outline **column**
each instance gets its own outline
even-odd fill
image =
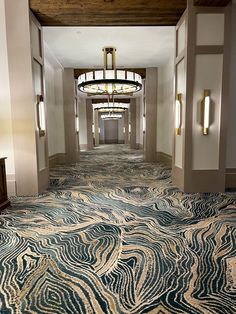
[[[98,110],[94,110],[94,130],[95,134],[94,132],[95,142],[95,146],[99,146],[99,123]]]
[[[145,152],[144,150],[145,157],[145,161],[150,162],[155,162],[156,160],[156,131],[157,109],[157,77],[158,73],[157,68],[146,68],[145,95],[146,104],[145,108],[146,126],[144,142],[145,142]]]
[[[225,178],[226,126],[227,124],[226,117],[228,102],[227,98],[228,92],[228,62],[229,58],[228,37],[229,30],[228,25],[228,8],[216,8],[194,7],[192,1],[188,1],[188,6],[185,13],[179,22],[176,29],[177,34],[175,70],[176,80],[175,92],[177,100],[175,110],[176,120],[179,121],[177,127],[174,137],[174,149],[172,169],[174,183],[180,188],[186,192],[223,192],[225,189]]]
[[[136,100],[135,98],[131,98],[130,103],[130,123],[131,127],[130,138],[130,148],[132,149],[136,149]]]
[[[87,148],[88,150],[92,150],[93,148],[93,136],[92,129],[93,119],[93,115],[92,100],[90,99],[86,99],[86,110],[87,128]]]
[[[124,132],[125,130],[124,137],[124,143],[127,144],[128,144],[129,132],[129,110],[127,109],[124,114]]]
[[[39,104],[37,96],[38,94],[44,97],[44,72],[41,29],[41,26],[30,12],[27,0],[17,1],[10,1],[1,1],[1,21],[0,25],[1,41],[1,47],[4,51],[1,54],[1,60],[4,67],[0,69],[1,75],[1,80],[5,81],[3,88],[7,87],[4,92],[0,89],[0,98],[6,108],[6,115],[1,116],[0,131],[1,142],[5,143],[1,147],[1,153],[8,157],[6,166],[8,185],[11,191],[9,194],[14,195],[36,195],[46,189],[48,185],[48,170],[47,129],[45,124],[44,132],[40,132],[38,122],[38,115],[37,108]],[[2,128],[6,129],[2,133]],[[38,63],[34,62],[37,58]]]
[[[141,145],[140,144],[140,104],[141,106],[140,101],[140,97],[139,97],[137,98],[136,99],[136,148],[139,149],[140,149]]]
[[[78,142],[76,131],[76,117],[74,89],[74,70],[70,68],[65,68],[63,76],[63,86],[64,108],[64,114],[65,136],[65,155],[66,163],[69,164],[76,163],[79,158],[78,151],[78,147],[77,140]]]

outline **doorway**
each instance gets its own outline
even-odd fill
[[[118,144],[118,120],[105,120],[104,123],[104,130],[105,144]]]

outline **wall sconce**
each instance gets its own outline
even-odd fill
[[[125,133],[125,127],[123,127],[123,133]]]
[[[203,135],[208,135],[209,131],[210,117],[210,90],[204,90],[204,98],[201,105],[201,113],[202,131]]]
[[[129,122],[129,133],[131,133],[131,124]]]
[[[92,125],[92,132],[94,135],[95,131],[94,122]]]
[[[99,135],[100,134],[101,130],[99,126],[98,131]]]
[[[146,129],[146,118],[144,114],[143,116],[143,133],[145,133]]]
[[[180,135],[181,134],[182,118],[182,94],[180,93],[178,94],[177,95],[176,100],[175,117],[175,125],[176,135]]]
[[[46,124],[45,111],[45,107],[43,97],[42,95],[37,95],[37,117],[38,123],[39,135],[40,137],[45,136],[46,130]]]
[[[79,117],[77,113],[76,115],[76,134],[80,133],[79,132]]]

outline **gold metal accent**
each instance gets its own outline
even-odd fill
[[[201,102],[201,109],[200,116],[201,118],[202,132],[203,135],[208,135],[209,133],[209,127],[205,127],[204,122],[206,112],[205,111],[205,105],[206,105],[205,101],[206,97],[210,97],[210,91],[209,89],[205,89],[203,93],[203,100]],[[210,111],[210,107],[207,109]],[[211,113],[209,112],[208,112],[209,114]],[[209,105],[210,106],[210,102]],[[209,117],[208,118],[209,120]]]
[[[42,95],[38,95],[36,96],[37,98],[37,102],[36,107],[37,105],[37,121],[39,132],[39,136],[41,137],[45,136],[46,133],[44,129],[43,131],[41,128],[40,116],[39,107],[40,102],[41,102],[45,101],[43,100],[43,96]]]
[[[180,120],[179,123],[179,127],[177,127],[175,128],[176,132],[176,135],[181,135],[182,118],[182,94],[180,93],[178,93],[176,99],[176,101],[178,101],[180,106],[179,111],[179,116]],[[174,113],[177,114],[177,112]],[[177,108],[176,109],[177,111]]]
[[[104,49],[103,47],[104,57],[104,70],[116,70],[116,62],[115,55],[116,49],[113,47],[105,47]],[[109,68],[108,63],[108,55],[111,54],[112,56],[112,64],[111,68]]]

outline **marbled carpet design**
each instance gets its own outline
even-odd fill
[[[221,313],[230,314],[236,313],[236,253],[235,249],[236,221],[236,193],[218,194],[184,194],[173,185],[170,178],[170,170],[159,164],[150,164],[143,162],[140,151],[131,151],[124,145],[109,145],[100,147],[94,151],[82,153],[81,162],[71,167],[57,166],[51,174],[51,185],[49,190],[39,197],[12,198],[12,208],[3,211],[0,218],[0,313],[48,313],[53,314],[76,313],[175,313]]]

